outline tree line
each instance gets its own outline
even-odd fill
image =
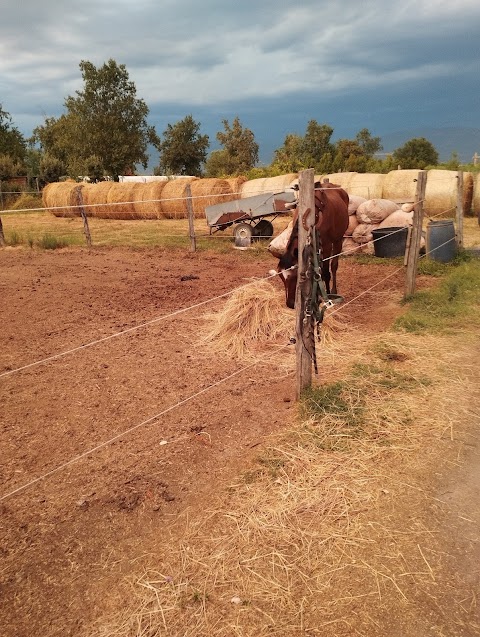
[[[148,122],[149,108],[143,99],[139,98],[125,66],[112,59],[98,68],[88,61],[82,60],[79,65],[84,87],[64,100],[65,111],[59,118],[47,117],[42,125],[35,128],[31,137],[26,139],[15,126],[9,113],[0,105],[0,181],[8,181],[18,176],[39,177],[44,184],[69,176],[75,178],[86,176],[95,181],[109,177],[117,180],[119,176],[135,174],[137,166],[147,167],[149,145],[158,150],[159,160],[153,174],[216,177],[244,175],[250,178],[275,175],[313,168],[320,174],[345,171],[368,172],[387,172],[398,167],[423,169],[438,164],[438,152],[426,138],[413,138],[382,160],[376,155],[383,150],[380,137],[374,137],[367,128],[360,130],[353,139],[332,140],[334,129],[313,119],[308,122],[304,135],[287,134],[282,146],[276,149],[270,166],[258,167],[259,149],[253,131],[243,126],[238,116],[231,121],[222,119],[223,129],[215,134],[220,148],[209,152],[210,137],[200,132],[201,125],[189,114],[175,124],[168,124],[160,137]],[[452,162],[458,164],[458,157],[452,156]]]

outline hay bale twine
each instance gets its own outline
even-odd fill
[[[109,218],[118,219],[132,219],[134,212],[134,204],[133,195],[136,182],[113,182],[107,194],[107,204],[109,204]]]
[[[110,218],[110,207],[107,202],[108,193],[114,182],[110,181],[105,181],[94,184],[90,184],[82,192],[87,216],[99,218]]]
[[[363,197],[366,199],[383,198],[383,186],[386,175],[379,173],[358,173],[354,174],[348,186],[348,192],[350,196],[356,196]]]
[[[153,181],[142,184],[136,184],[142,187],[135,191],[134,210],[136,218],[143,219],[159,219],[163,217],[162,204],[162,195],[164,188],[168,181],[166,180]]]
[[[373,224],[379,223],[395,211],[399,209],[399,206],[393,201],[385,199],[371,199],[360,204],[357,209],[356,215],[360,223]]]
[[[84,189],[85,184],[78,183],[73,180],[68,180],[61,182],[53,182],[44,187],[42,194],[42,202],[45,208],[57,217],[73,217],[81,215],[79,209],[74,207],[78,204],[76,193],[76,188]]]
[[[184,218],[188,215],[186,196],[185,190],[188,184],[192,185],[192,183],[199,179],[195,177],[177,177],[179,178],[169,179],[162,190],[162,198],[161,202],[162,214],[163,217],[169,219],[179,219]]]
[[[445,217],[454,217],[456,213],[457,189],[457,171],[433,169],[428,171],[425,196],[424,210],[427,215]],[[463,209],[463,214],[470,214],[472,206],[473,192],[473,177],[472,173],[464,172]]]
[[[205,179],[199,179],[191,183],[191,189],[194,218],[205,218],[205,208],[232,200],[232,192],[229,184],[226,179],[210,178]]]
[[[392,200],[401,203],[414,200],[416,191],[418,177],[420,170],[416,169],[409,169],[405,170],[394,170],[389,172],[385,177],[383,185],[383,191],[382,198]]]

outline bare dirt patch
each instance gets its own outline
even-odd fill
[[[142,570],[152,563],[181,514],[200,515],[227,483],[247,468],[252,457],[261,449],[266,437],[295,422],[294,381],[283,365],[287,352],[279,360],[252,367],[213,388],[206,389],[242,368],[240,361],[206,355],[198,343],[205,325],[204,314],[222,306],[222,300],[157,321],[159,317],[219,296],[254,277],[263,277],[272,263],[241,252],[224,255],[178,251],[109,249],[42,252],[19,249],[0,251],[2,346],[0,360],[0,374],[26,366],[23,370],[0,377],[2,494],[13,494],[1,501],[2,621],[4,637],[85,635],[94,620],[121,607],[130,596],[123,577]],[[374,333],[385,328],[400,311],[404,272],[389,264],[363,265],[345,259],[340,268],[340,291],[349,300],[368,288],[373,290],[345,307],[341,318],[354,331]],[[39,365],[30,364],[94,341],[101,342]],[[105,338],[143,323],[150,324],[113,338]]]

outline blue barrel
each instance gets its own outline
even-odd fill
[[[437,220],[431,221],[427,224],[426,239],[426,253],[428,257],[433,260],[445,263],[452,261],[457,253],[456,234],[453,220]]]

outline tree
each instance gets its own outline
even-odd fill
[[[65,105],[67,112],[58,119],[52,118],[47,119],[44,125],[35,129],[34,134],[44,150],[60,161],[66,163],[71,174],[77,176],[70,168],[77,172],[82,161],[88,166],[93,156],[100,159],[104,173],[114,177],[132,170],[136,164],[141,164],[145,169],[148,163],[148,143],[158,149],[160,141],[154,128],[147,124],[148,108],[145,102],[137,97],[135,84],[129,80],[129,76],[125,66],[111,59],[101,67],[97,68],[90,62],[83,59],[79,65],[84,83],[84,90],[66,98]]]
[[[404,169],[411,169],[415,168],[422,169],[429,165],[437,165],[439,160],[438,153],[433,145],[426,139],[422,137],[420,138],[414,138],[408,141],[401,147],[397,149],[393,152],[393,159]]]
[[[213,178],[218,178],[233,175],[235,171],[235,167],[228,152],[224,149],[219,149],[211,152],[206,161],[205,166],[205,176]]]
[[[313,167],[318,171],[320,163],[326,155],[332,156],[333,152],[333,147],[330,141],[333,132],[333,128],[326,124],[321,125],[315,120],[310,120],[307,125],[305,136],[304,136],[301,149],[302,158],[302,162],[309,167]]]
[[[156,172],[163,174],[190,175],[201,176],[202,172],[202,166],[205,162],[209,145],[209,136],[199,134],[200,127],[200,123],[195,122],[192,115],[187,115],[184,119],[178,122],[174,125],[168,124],[167,128],[163,133],[163,141],[159,144],[160,156],[160,163]]]
[[[362,150],[365,157],[372,158],[374,154],[382,150],[383,148],[380,137],[373,137],[368,129],[364,128],[357,133],[355,140],[356,142]]]
[[[286,173],[297,172],[309,167],[308,165],[303,163],[303,156],[302,151],[303,139],[300,135],[294,134],[287,134],[285,138],[283,146],[274,151],[273,166],[281,171]]]
[[[27,146],[26,142],[23,136],[13,124],[10,114],[3,110],[2,104],[0,104],[0,155],[5,155],[11,157],[15,164],[23,163],[26,154]]]
[[[234,119],[231,127],[227,119],[223,119],[224,132],[217,132],[216,137],[222,146],[225,153],[224,158],[226,159],[229,170],[227,174],[233,174],[237,175],[244,174],[254,167],[258,161],[259,157],[259,147],[255,140],[254,134],[249,128],[243,128],[237,115]]]

